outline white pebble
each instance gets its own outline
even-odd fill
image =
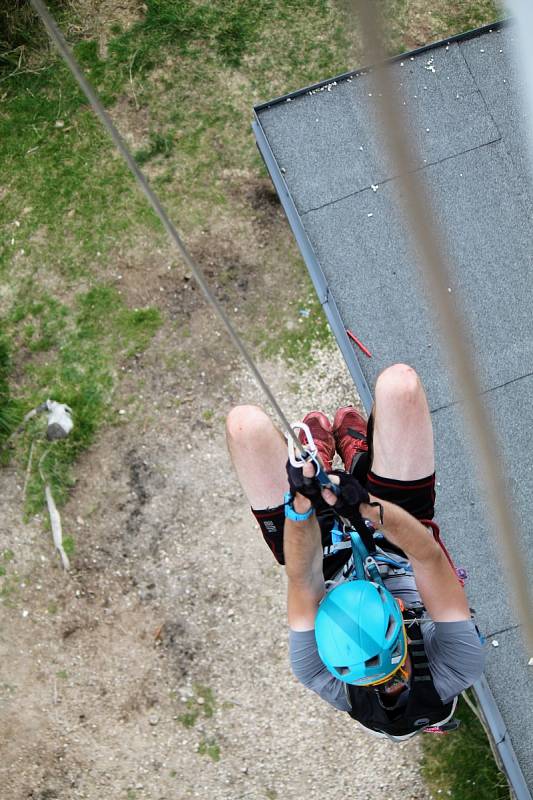
[[[497,647],[499,646],[499,643],[496,639],[492,640],[492,646],[496,648]]]

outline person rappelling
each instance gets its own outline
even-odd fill
[[[279,564],[285,564],[288,581],[289,652],[292,670],[299,681],[337,709],[351,715],[369,733],[401,742],[424,730],[444,732],[457,726],[453,717],[458,695],[481,677],[487,652],[469,607],[462,580],[440,538],[438,525],[434,522],[435,476],[433,432],[427,398],[417,373],[408,365],[396,364],[381,372],[375,386],[375,403],[368,424],[354,407],[338,409],[332,424],[324,413],[312,410],[298,427],[308,427],[316,458],[287,459],[287,444],[264,411],[256,406],[236,406],[227,417],[227,445],[240,482],[265,539]],[[331,470],[336,450],[344,463],[344,470]]]

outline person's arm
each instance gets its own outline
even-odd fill
[[[289,627],[295,631],[313,630],[319,603],[324,594],[325,588],[322,566],[322,546],[320,529],[315,513],[308,520],[296,521],[286,518],[284,530],[284,551],[286,572],[288,579],[288,597],[287,602]],[[309,499],[297,493],[292,504],[297,513],[306,513],[311,505]]]
[[[470,619],[470,611],[465,592],[442,549],[424,525],[407,512],[394,504],[379,499],[370,495],[370,502],[379,502],[383,507],[383,525],[380,524],[379,510],[365,503],[360,503],[359,510],[362,516],[370,520],[375,527],[383,532],[386,538],[405,552],[413,568],[416,584],[423,602],[429,614],[435,622],[450,622]]]

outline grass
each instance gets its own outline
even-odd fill
[[[0,63],[0,158],[4,167],[0,188],[0,279],[4,290],[0,303],[6,346],[0,353],[0,435],[8,436],[21,414],[49,396],[71,405],[76,426],[68,439],[49,447],[41,438],[43,422],[37,421],[18,439],[17,458],[25,469],[31,441],[36,437],[31,478],[27,488],[26,514],[33,514],[44,505],[39,463],[60,506],[74,484],[72,466],[81,452],[90,445],[101,426],[113,418],[112,403],[121,363],[145,348],[164,319],[156,308],[128,310],[106,277],[106,264],[120,246],[128,247],[140,234],[152,238],[156,247],[163,240],[161,230],[63,63],[43,42],[38,26],[19,26],[12,57]],[[252,102],[343,67],[335,14],[325,0],[269,0],[260,6],[251,0],[202,5],[190,0],[148,0],[145,14],[126,31],[115,26],[104,57],[96,38],[85,31],[71,36],[74,52],[105,104],[112,109],[130,92],[139,108],[150,107],[150,116],[135,151],[185,235],[202,226],[209,227],[213,213],[224,212],[231,200],[223,181],[217,177],[224,169],[262,169],[246,122]],[[7,375],[11,370],[9,352],[17,352],[17,404],[7,397]],[[73,21],[76,9],[57,4],[64,26]],[[306,348],[301,343],[292,348],[296,353]]]
[[[186,701],[186,711],[178,715],[177,719],[184,727],[189,728],[194,727],[198,719],[201,715],[206,718],[211,718],[215,710],[215,701],[213,691],[208,687],[198,684],[193,684],[194,696],[190,698]]]
[[[197,748],[197,752],[201,755],[206,755],[210,757],[213,761],[218,762],[220,759],[220,747],[214,738],[208,739],[202,739],[199,743]]]
[[[447,29],[446,35],[451,35],[451,32],[459,32],[476,28],[482,26],[507,15],[503,3],[498,3],[491,0],[477,0],[477,2],[458,2],[452,3],[440,1],[435,6],[434,15],[438,23]]]
[[[12,329],[13,344],[20,353],[40,354],[38,361],[30,359],[26,371],[28,386],[26,398],[28,408],[34,407],[48,397],[67,403],[73,410],[74,428],[67,439],[51,444],[44,439],[45,422],[43,417],[34,418],[20,438],[20,454],[25,460],[33,443],[33,469],[27,488],[26,514],[34,514],[43,504],[43,489],[39,466],[51,485],[56,503],[63,503],[74,483],[72,467],[81,452],[91,444],[101,424],[115,420],[111,413],[113,392],[116,384],[116,364],[145,349],[162,323],[162,317],[157,309],[129,309],[114,286],[96,283],[90,290],[76,294],[70,305],[61,303],[46,293],[23,284],[19,294],[7,317]]]
[[[495,763],[483,729],[474,714],[461,697],[456,714],[461,721],[459,730],[446,736],[425,735],[422,740],[423,753],[422,774],[433,795],[451,796],[456,800],[510,800],[509,788],[505,777],[498,769]]]
[[[282,308],[278,306],[269,307],[267,322],[257,329],[255,336],[256,343],[261,346],[263,356],[269,357],[280,355],[289,362],[309,365],[312,361],[314,347],[333,344],[333,337],[319,300],[312,289],[301,300],[291,301],[289,308]]]
[[[12,365],[10,347],[5,336],[0,336],[0,465],[6,462],[7,452],[2,446],[7,440],[15,429],[21,418],[21,414],[19,404],[14,401],[11,397],[9,381]]]

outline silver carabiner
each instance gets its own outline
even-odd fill
[[[302,453],[296,454],[295,445],[292,437],[288,436],[288,457],[291,465],[298,468],[302,468],[310,459],[316,459],[318,452],[311,432],[307,424],[303,422],[295,422],[290,425],[296,437],[303,430],[307,442],[302,444],[309,457],[304,458]]]

